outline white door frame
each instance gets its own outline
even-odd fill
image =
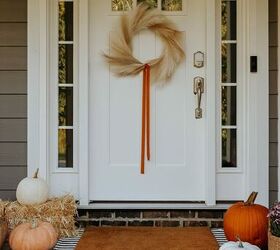
[[[244,7],[244,14],[246,18],[246,27],[249,32],[249,27],[253,27],[247,35],[246,59],[244,63],[249,71],[249,55],[257,55],[259,59],[259,72],[255,74],[247,74],[247,80],[248,84],[246,96],[247,103],[246,118],[247,134],[245,140],[247,141],[246,154],[247,171],[246,176],[247,194],[254,190],[259,191],[259,202],[268,205],[268,26],[268,4],[266,0],[242,0]],[[49,179],[49,127],[48,123],[49,115],[49,97],[48,93],[49,87],[49,63],[48,56],[49,46],[48,42],[49,32],[49,19],[48,0],[28,0],[28,176],[39,166],[42,177]],[[79,5],[79,73],[79,158],[79,188],[78,193],[81,206],[89,205],[88,182],[88,123],[88,24],[89,19],[88,6],[88,0],[82,0]],[[206,150],[206,160],[207,164],[206,169],[206,205],[210,207],[216,205],[216,147],[216,134],[214,133],[216,126],[216,115],[212,107],[216,107],[216,87],[208,89],[206,104],[212,111],[205,113],[208,125],[206,133],[207,137]],[[215,0],[207,0],[207,84],[216,86],[216,77],[215,73],[216,65],[216,39],[214,35],[216,30],[215,19],[216,4]],[[265,44],[267,49],[263,48]]]
[[[245,149],[247,153],[245,162],[247,163],[246,174],[247,197],[251,191],[259,191],[258,202],[264,205],[268,206],[269,202],[269,123],[269,68],[268,57],[269,53],[268,30],[268,1],[264,0],[242,0],[244,5],[245,13],[243,14],[246,19],[247,32],[244,38],[247,45],[245,49],[246,51],[245,63],[247,72],[250,72],[250,56],[258,55],[258,73],[248,73],[247,77],[246,106],[246,113],[245,121],[246,125],[245,134],[247,145]]]

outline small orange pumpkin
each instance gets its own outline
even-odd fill
[[[55,245],[57,241],[58,236],[54,228],[50,223],[44,222],[34,222],[32,223],[24,223],[16,227],[11,233],[9,239],[9,243],[12,250],[45,250],[52,249]]]
[[[230,241],[235,241],[236,237],[240,237],[241,241],[248,242],[261,248],[267,246],[268,220],[267,216],[268,214],[268,209],[262,205],[254,204],[256,198],[258,193],[254,191],[249,197],[246,202],[239,202],[230,207],[225,214],[224,219],[224,229],[226,237]]]

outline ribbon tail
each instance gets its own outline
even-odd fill
[[[141,174],[144,174],[145,172],[145,141],[146,133],[145,135],[146,127],[146,93],[147,95],[146,86],[146,66],[143,72],[143,81],[142,98],[142,126],[141,143]]]
[[[151,66],[147,65],[146,83],[146,87],[147,93],[146,99],[147,107],[146,106],[147,112],[146,111],[147,116],[146,126],[147,132],[147,158],[149,162],[150,160],[150,67]]]

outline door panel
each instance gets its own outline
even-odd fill
[[[194,111],[197,106],[197,98],[193,93],[193,78],[197,76],[205,77],[205,68],[196,69],[193,65],[193,53],[199,50],[205,52],[206,32],[205,24],[206,8],[206,0],[182,1],[186,6],[186,12],[165,14],[172,19],[183,33],[186,55],[186,61],[180,65],[171,81],[166,84],[160,85],[153,84],[151,88],[151,161],[146,163],[144,176],[140,174],[141,111],[142,85],[142,76],[118,78],[112,73],[102,57],[102,51],[107,52],[114,29],[118,23],[119,15],[113,15],[109,7],[108,1],[90,0],[90,7],[90,146],[90,200],[113,200],[134,201],[138,200],[157,201],[203,201],[205,197],[205,118],[196,120]],[[159,56],[162,50],[162,43],[156,34],[146,31],[135,36],[133,43],[135,56],[143,61]],[[205,113],[204,99],[207,93],[204,93],[202,99],[202,108]]]

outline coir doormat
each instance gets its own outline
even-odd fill
[[[88,227],[76,247],[77,250],[87,250],[91,249],[102,250],[176,250],[216,250],[219,248],[217,242],[209,228],[203,227],[172,228],[162,228],[140,227],[135,227],[131,228],[125,227],[108,227],[104,228],[92,227]]]

